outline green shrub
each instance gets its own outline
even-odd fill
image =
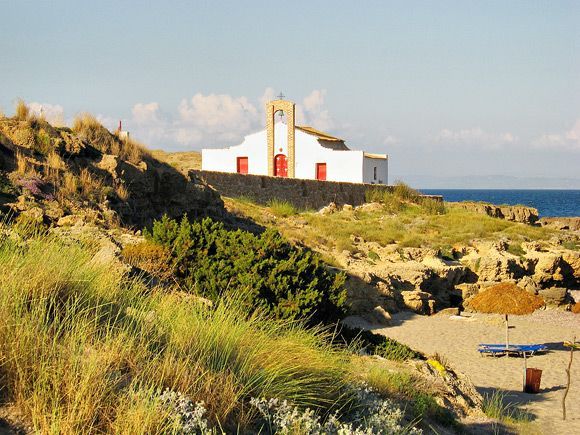
[[[353,345],[357,344],[365,349],[369,354],[381,356],[386,359],[397,361],[404,361],[412,359],[426,359],[423,355],[404,344],[383,335],[375,334],[371,331],[343,326],[337,335],[336,339],[348,344]]]
[[[344,274],[333,273],[326,268],[319,256],[311,251],[290,245],[276,230],[268,229],[258,236],[242,230],[229,231],[220,223],[207,218],[198,222],[189,222],[185,216],[180,223],[166,216],[154,223],[152,230],[144,232],[146,239],[171,249],[171,266],[175,275],[186,287],[205,297],[215,300],[228,293],[244,294],[248,310],[261,308],[281,319],[308,318],[313,323],[338,321],[344,314],[346,294],[343,286],[345,278]]]
[[[413,359],[421,358],[423,356],[421,354],[415,351],[406,345],[395,340],[387,337],[386,336],[384,341],[374,349],[374,354],[378,355],[389,360],[402,361]]]
[[[510,243],[508,247],[507,251],[513,255],[519,256],[520,257],[525,255],[525,252],[520,243]]]

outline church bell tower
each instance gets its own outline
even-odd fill
[[[288,165],[287,170],[287,175],[290,179],[295,177],[295,103],[282,99],[285,97],[281,94],[277,99],[266,103],[266,124],[267,134],[268,176],[275,176],[274,166],[275,150],[275,114],[279,111],[283,112],[287,121],[287,134],[288,152],[287,161]]]

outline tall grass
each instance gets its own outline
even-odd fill
[[[483,411],[488,417],[496,419],[506,423],[516,424],[517,423],[529,423],[531,420],[531,416],[527,413],[518,408],[515,404],[507,401],[507,395],[504,391],[498,390],[494,390],[492,393],[484,394],[482,407]]]
[[[299,324],[272,320],[259,314],[247,318],[237,310],[235,302],[223,301],[212,309],[176,295],[149,289],[140,282],[117,271],[110,262],[96,259],[92,247],[62,242],[44,234],[33,238],[26,243],[6,237],[0,240],[0,353],[0,383],[3,387],[3,400],[12,402],[37,431],[43,433],[172,433],[175,421],[158,400],[160,392],[167,388],[185,394],[194,401],[204,401],[213,422],[236,419],[243,429],[253,417],[245,405],[250,397],[277,397],[316,408],[327,409],[347,401],[342,392],[346,382],[346,354],[326,343],[324,330],[303,330]]]
[[[144,146],[131,138],[121,139],[116,135],[113,134],[103,126],[94,115],[87,113],[82,113],[75,118],[73,122],[73,131],[103,153],[116,155],[123,159],[135,164],[140,162],[145,157],[150,155]]]
[[[22,99],[19,99],[16,105],[15,114],[15,118],[20,121],[25,121],[29,119],[30,115],[30,109]]]
[[[272,199],[274,200],[269,201],[267,205],[272,213],[277,216],[282,217],[286,217],[296,215],[298,211],[295,206],[291,203],[287,201],[276,199]]]

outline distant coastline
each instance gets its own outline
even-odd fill
[[[540,217],[576,217],[580,216],[580,189],[420,189],[424,194],[443,195],[445,201],[480,201],[500,205],[504,204],[511,205],[525,205],[538,209]]]

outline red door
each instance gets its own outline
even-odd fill
[[[317,163],[316,166],[316,179],[322,181],[326,181],[326,163]]]
[[[282,154],[279,154],[275,156],[274,163],[274,175],[280,177],[287,177],[287,161],[286,156]]]
[[[248,157],[238,157],[237,160],[237,173],[244,174],[248,174]]]

